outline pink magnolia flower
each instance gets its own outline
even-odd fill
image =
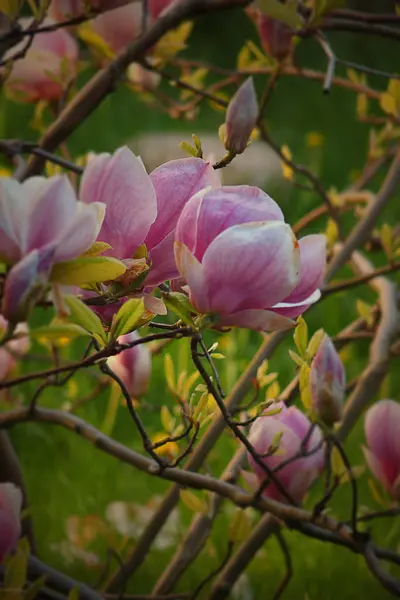
[[[101,154],[90,160],[83,174],[80,193],[81,200],[86,204],[104,202],[107,208],[105,217],[97,240],[110,244],[113,249],[103,253],[124,260],[134,259],[136,251],[142,244],[146,245],[151,263],[151,270],[145,282],[148,287],[179,276],[174,259],[173,245],[176,225],[182,209],[192,195],[206,186],[218,186],[219,183],[210,163],[198,158],[191,158],[175,160],[165,163],[148,175],[141,159],[136,156],[126,146],[111,154]]]
[[[262,458],[263,463],[271,470],[276,469],[284,462],[298,454],[305,439],[309,436],[305,448],[309,455],[297,458],[275,472],[277,478],[287,493],[292,497],[294,501],[300,503],[314,480],[322,471],[324,467],[324,451],[322,445],[322,435],[320,429],[315,425],[310,436],[311,421],[296,407],[287,408],[283,403],[279,403],[274,409],[281,407],[280,413],[268,415],[268,408],[265,412],[265,416],[259,417],[251,427],[249,434],[249,440],[257,453],[265,454],[277,444],[279,448],[269,456]],[[285,497],[273,481],[265,488],[264,495],[275,500],[286,501]],[[249,453],[248,457],[249,463],[260,483],[265,480],[266,474]]]
[[[148,345],[143,343],[129,349],[123,350],[120,354],[110,357],[107,362],[112,371],[121,379],[132,397],[137,398],[145,394],[148,388],[151,371],[151,353]],[[118,337],[118,343],[125,344],[141,339],[137,332],[132,333]]]
[[[258,114],[258,108],[257,99],[252,78],[250,77],[242,84],[229,103],[226,115],[226,131],[225,148],[233,154],[240,154],[246,149],[250,136],[257,122]]]
[[[130,3],[132,0],[52,0],[48,13],[49,17],[55,21],[59,22],[86,14],[89,10],[99,12],[103,12],[111,10]]]
[[[6,555],[15,548],[19,538],[21,530],[20,519],[20,513],[22,505],[22,493],[13,483],[0,483],[0,564]]]
[[[0,178],[0,258],[13,266],[6,279],[3,301],[3,312],[8,320],[18,320],[25,303],[31,297],[34,286],[45,284],[53,264],[76,258],[90,247],[96,239],[104,217],[104,205],[96,203],[91,207],[77,201],[75,193],[67,177],[63,176],[55,176],[47,179],[43,177],[32,177],[21,183],[9,178]]]
[[[30,346],[30,342],[28,332],[28,327],[26,323],[20,323],[16,328],[14,334],[14,338],[2,346],[0,348],[0,382],[7,378],[7,377],[14,367],[17,359],[27,352]],[[8,321],[0,314],[0,340],[6,332],[8,327]]]
[[[154,18],[158,17],[171,5],[180,1],[178,0],[148,0],[149,11],[151,16]]]
[[[282,22],[267,16],[262,13],[259,9],[250,7],[246,11],[256,25],[262,46],[266,54],[278,60],[284,60],[290,53],[293,46],[292,44],[295,31]]]
[[[310,379],[310,386],[312,403],[312,407],[318,417],[328,425],[331,425],[341,419],[345,392],[345,373],[343,364],[330,338],[325,336],[319,347],[311,364]]]
[[[118,53],[136,38],[140,34],[142,26],[142,7],[141,2],[133,2],[102,14],[96,17],[90,24],[91,28],[109,47],[114,53]]]
[[[41,33],[34,36],[32,44],[24,57],[13,62],[11,72],[6,81],[7,89],[13,92],[21,93],[24,100],[28,102],[34,102],[38,100],[54,100],[60,98],[64,93],[70,82],[76,77],[77,71],[79,49],[75,40],[66,30],[61,28],[56,31]],[[9,59],[26,45],[26,37],[22,42],[8,51],[5,57]],[[21,19],[22,29],[27,29],[30,24],[31,19]],[[48,25],[54,22],[46,18],[42,25]]]
[[[203,191],[193,196],[183,209],[176,228],[175,258],[179,272],[187,281],[191,303],[200,313],[213,315],[217,326],[234,326],[266,331],[285,329],[293,325],[292,319],[302,313],[320,297],[319,286],[321,282],[325,264],[325,237],[321,235],[309,235],[297,241],[289,225],[285,223],[281,209],[268,195],[258,188],[247,186],[222,187],[216,190]]]
[[[400,438],[399,434],[400,428],[400,403],[388,399],[377,402],[367,411],[365,421],[365,433],[368,448],[363,448],[364,454],[370,469],[375,477],[395,500],[400,501]]]

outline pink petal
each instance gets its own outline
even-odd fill
[[[321,285],[326,264],[326,238],[324,235],[314,234],[305,237],[299,240],[300,254],[300,279],[299,283],[290,295],[282,301],[285,303],[296,304],[301,303],[308,299]]]
[[[247,328],[257,331],[269,332],[289,329],[295,326],[295,322],[272,311],[260,309],[250,309],[236,312],[226,315],[221,315],[217,325],[229,327]]]
[[[400,404],[392,400],[383,400],[374,404],[367,412],[365,420],[365,431],[368,448],[379,462],[384,473],[389,482],[392,484],[400,472]]]
[[[273,311],[279,314],[288,318],[294,319],[298,316],[304,313],[309,307],[320,299],[321,295],[320,290],[315,290],[312,294],[303,301],[297,303],[281,302],[278,303],[272,307]]]
[[[140,158],[136,157],[126,146],[116,151],[113,155],[103,154],[94,157],[88,164],[83,175],[80,194],[81,200],[86,203],[101,202],[106,204],[106,214],[98,239],[111,245],[113,249],[104,253],[121,259],[132,258],[136,250],[145,240],[151,225],[155,221],[157,214],[157,203],[155,190]]]
[[[0,350],[0,382],[4,380],[12,369],[13,369],[15,362],[14,358],[11,355],[3,346]]]
[[[204,313],[209,312],[208,286],[203,267],[200,262],[196,259],[186,246],[180,242],[176,241],[174,246],[175,258],[178,269],[180,274],[187,282],[190,289],[190,299],[193,305],[199,312]]]
[[[69,179],[65,176],[55,176],[48,179],[41,177],[33,177],[26,180],[22,186],[29,202],[29,219],[27,226],[26,245],[24,249],[24,253],[43,248],[48,245],[57,241],[65,229],[72,223],[76,209],[76,196]]]
[[[222,232],[235,225],[252,222],[284,220],[282,211],[273,199],[257,187],[247,186],[224,186],[218,189],[207,192],[203,197],[199,195],[191,199],[183,211],[177,227],[177,239],[184,242],[192,251],[198,259],[202,260],[204,253],[212,241]]]
[[[0,256],[5,259],[11,262],[18,260],[21,256],[22,246],[22,237],[21,226],[29,206],[21,185],[16,181],[10,178],[0,178]]]
[[[383,463],[381,463],[377,457],[367,448],[363,447],[362,449],[366,460],[369,467],[373,475],[382,485],[385,490],[390,491],[391,487],[391,483],[386,474]]]
[[[248,309],[269,308],[291,292],[298,280],[299,262],[298,244],[289,226],[280,221],[270,221],[266,223],[248,223],[234,226],[224,231],[213,240],[203,257],[203,267],[209,289],[210,307],[211,312],[226,314]]]
[[[199,158],[187,158],[170,161],[155,169],[150,175],[153,184],[156,191],[158,212],[157,218],[152,226],[146,239],[146,244],[149,249],[155,248],[169,234],[175,229],[180,215],[184,207],[193,195],[208,186],[219,187],[219,180],[210,162],[205,161]]]
[[[62,235],[58,242],[54,257],[54,262],[66,261],[77,257],[90,248],[96,240],[104,218],[105,210],[105,205],[101,203],[93,203],[89,205],[78,202],[76,205],[76,211],[74,219]]]
[[[161,241],[159,245],[153,248],[150,253],[151,264],[151,268],[145,282],[146,286],[155,286],[165,281],[177,278],[179,274],[176,264],[174,254],[174,243],[175,233],[173,230],[168,236]]]

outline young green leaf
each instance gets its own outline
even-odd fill
[[[101,322],[98,316],[83,302],[75,296],[71,295],[67,295],[62,297],[70,312],[69,318],[75,323],[90,333],[95,334],[104,341],[106,341],[105,333]]]
[[[144,302],[143,298],[132,298],[125,302],[114,317],[110,332],[109,333],[109,340],[116,340],[118,337],[134,331],[137,327],[145,311]]]
[[[76,259],[56,264],[51,271],[51,280],[66,285],[81,285],[91,283],[98,283],[116,279],[125,273],[126,267],[122,262],[117,259],[112,257],[94,256],[84,256]]]

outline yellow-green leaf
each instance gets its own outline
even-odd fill
[[[325,331],[321,328],[316,331],[311,338],[307,348],[308,358],[312,359],[316,353],[325,335]]]
[[[333,447],[331,453],[331,461],[332,471],[335,476],[341,479],[347,471],[346,467],[344,463],[341,455],[337,447]]]
[[[168,387],[170,391],[175,392],[176,388],[175,379],[175,371],[174,366],[171,355],[170,354],[166,354],[164,358],[164,369],[166,377]]]
[[[308,412],[311,408],[311,397],[309,381],[310,373],[310,368],[308,364],[304,362],[300,370],[299,377],[299,384],[302,403]]]
[[[170,310],[177,316],[185,323],[189,325],[193,325],[193,320],[190,313],[196,312],[195,311],[188,298],[185,294],[178,292],[170,292],[166,293],[162,292],[162,297],[168,309]]]
[[[161,421],[162,425],[166,432],[170,434],[174,427],[175,423],[175,419],[171,414],[167,406],[163,405],[161,408]]]
[[[90,335],[88,331],[78,325],[70,323],[72,324],[61,324],[41,326],[30,331],[30,337],[39,341],[45,340],[50,342],[63,340],[64,339],[71,340],[77,337]]]
[[[294,172],[292,168],[286,161],[282,159],[282,174],[284,178],[290,181],[293,181],[294,177]],[[281,149],[282,155],[283,157],[289,161],[291,161],[292,155],[290,150],[288,146],[287,145],[283,145]]]
[[[46,582],[47,578],[47,575],[44,575],[37,579],[24,591],[23,596],[23,600],[33,600],[37,597],[44,586]]]
[[[294,341],[300,356],[305,356],[306,351],[308,343],[308,327],[305,321],[302,317],[298,317],[296,328],[294,332]]]
[[[256,4],[258,5],[262,13],[267,16],[282,22],[293,28],[301,27],[303,23],[301,18],[297,12],[295,4],[291,3],[285,5],[279,2],[279,0],[257,0]]]
[[[80,285],[92,283],[98,283],[113,280],[122,275],[126,270],[125,265],[120,261],[112,257],[94,256],[88,257],[80,257],[76,259],[56,264],[53,268],[51,274],[51,280],[66,285]]]
[[[143,298],[132,298],[125,302],[114,317],[109,335],[109,340],[116,340],[118,337],[134,331],[137,327],[145,311],[144,301]]]
[[[4,582],[4,587],[7,589],[20,589],[24,587],[26,581],[28,557],[24,550],[18,547],[17,549],[7,562],[5,567]]]
[[[302,367],[303,363],[304,363],[304,359],[295,352],[291,350],[289,350],[289,354],[293,361],[297,366]]]
[[[65,295],[63,299],[70,312],[69,318],[75,323],[90,333],[98,335],[96,336],[104,341],[107,339],[101,322],[98,316],[83,302],[75,296],[71,295]]]
[[[390,115],[397,116],[398,112],[398,108],[396,100],[389,92],[383,92],[380,96],[380,105],[383,111]]]
[[[112,248],[108,243],[102,242],[95,242],[86,252],[81,255],[83,257],[91,256],[95,256],[99,255],[108,250],[112,249]]]
[[[207,512],[208,508],[207,502],[203,499],[200,498],[190,490],[180,490],[180,497],[182,501],[185,505],[188,508],[192,511],[198,513],[203,513]]]
[[[356,303],[356,305],[357,311],[360,316],[365,319],[366,322],[369,327],[373,325],[374,318],[372,310],[374,308],[359,298]]]
[[[68,599],[66,600],[79,600],[79,590],[77,586],[75,586],[75,587],[71,589],[68,595]]]
[[[388,224],[386,223],[381,226],[380,236],[383,247],[389,260],[392,258],[393,252],[393,228]]]
[[[250,518],[247,509],[237,509],[232,519],[229,524],[228,531],[228,539],[234,543],[240,543],[247,539],[251,532],[252,526]]]

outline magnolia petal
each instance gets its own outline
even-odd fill
[[[294,319],[298,316],[304,313],[311,305],[315,303],[320,299],[321,295],[320,290],[315,290],[310,296],[303,301],[296,303],[282,302],[278,303],[272,307],[272,310],[278,314]]]
[[[29,206],[22,187],[20,183],[10,178],[0,178],[0,256],[10,262],[14,262],[21,258],[22,250],[22,236],[21,225],[25,220],[25,216]]]
[[[195,193],[209,186],[215,188],[219,186],[219,180],[210,162],[197,158],[184,158],[170,161],[160,166],[149,175],[156,191],[158,212],[157,218],[152,226],[146,239],[146,245],[150,250],[156,246],[169,234],[175,229],[180,215],[185,205]]]
[[[151,268],[146,280],[145,284],[151,286],[155,286],[165,281],[177,278],[179,274],[176,264],[174,254],[174,242],[175,232],[173,231],[155,247],[150,251]]]
[[[184,242],[190,248],[197,258],[201,261],[205,252],[211,243],[220,233],[233,226],[245,223],[271,221],[284,221],[282,210],[273,199],[257,187],[243,185],[241,186],[225,186],[207,192],[203,197],[199,195],[191,199],[182,212],[177,229],[177,239]]]
[[[215,238],[206,251],[202,260],[205,275],[209,289],[210,311],[219,314],[226,314],[249,309],[266,309],[272,306],[290,293],[297,283],[299,270],[299,254],[297,242],[290,227],[281,221],[270,221],[266,223],[248,223],[234,226],[224,231]]]
[[[367,412],[365,420],[365,431],[368,448],[380,464],[380,468],[384,473],[389,482],[393,483],[400,471],[400,438],[399,434],[400,426],[400,404],[392,400],[382,400],[373,405]]]
[[[232,313],[228,315],[221,315],[217,325],[232,327],[246,328],[258,331],[270,332],[290,329],[295,326],[295,322],[272,311],[259,309],[250,309]]]
[[[77,257],[90,248],[95,242],[101,227],[104,217],[106,206],[102,203],[93,203],[87,206],[79,201],[76,205],[75,217],[69,226],[64,232],[58,242],[54,257],[54,262],[66,261]]]
[[[112,250],[106,251],[106,255],[113,256],[121,259],[132,258],[136,250],[145,240],[150,228],[157,215],[157,201],[154,187],[141,159],[137,157],[126,147],[122,147],[112,155],[106,154],[100,154],[89,161],[82,178],[80,198],[84,203],[103,202],[106,206],[106,214],[99,235],[99,241],[106,242],[112,246]]]
[[[29,218],[27,222],[26,245],[23,249],[24,254],[32,250],[42,248],[57,241],[63,233],[71,224],[74,218],[76,210],[76,196],[69,179],[65,176],[55,176],[47,179],[43,177],[31,177],[22,184],[29,203]]]
[[[363,446],[362,449],[368,466],[372,473],[375,478],[381,483],[385,490],[390,491],[391,485],[390,481],[386,475],[381,462],[369,449]]]
[[[299,283],[293,291],[283,302],[291,305],[300,306],[308,301],[309,297],[321,286],[326,263],[326,238],[324,235],[314,234],[305,237],[299,240],[300,258],[300,279]]]
[[[154,314],[161,315],[167,315],[167,309],[163,300],[149,294],[143,294],[145,309],[150,312]]]
[[[183,243],[176,241],[174,247],[175,259],[180,274],[186,281],[190,290],[190,299],[194,307],[201,313],[205,313],[210,312],[208,294],[208,284],[205,277],[205,273],[203,267],[200,263]]]

